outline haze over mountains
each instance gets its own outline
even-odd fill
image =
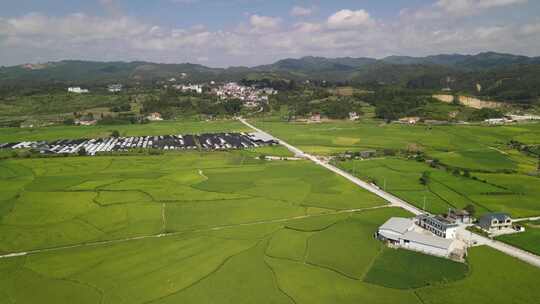
[[[374,83],[389,85],[398,85],[418,89],[440,89],[448,87],[458,90],[505,100],[527,100],[537,96],[536,89],[528,90],[539,87],[540,58],[490,52],[473,55],[447,54],[422,57],[392,56],[381,59],[344,57],[340,58],[304,57],[297,59],[283,59],[272,64],[250,67],[214,68],[192,63],[172,64],[163,64],[144,62],[100,62],[71,60],[41,64],[31,64],[0,68],[0,87],[12,86],[17,87],[31,81],[35,85],[65,84],[88,85],[98,85],[112,82],[133,83],[149,83],[174,77],[178,79],[184,73],[184,82],[237,81],[244,79],[257,80],[261,79],[294,81],[311,80],[324,80],[329,82]],[[477,84],[481,85],[483,91],[477,91]]]
[[[307,56],[297,59],[287,58],[271,64],[252,67],[213,68],[197,64],[186,63],[176,64],[162,64],[139,61],[129,62],[105,62],[70,60],[40,64],[29,64],[0,68],[0,80],[35,78],[43,80],[48,79],[62,81],[85,81],[85,79],[112,78],[130,78],[140,79],[166,77],[180,73],[192,74],[194,80],[204,75],[208,77],[229,77],[233,79],[239,77],[244,77],[251,73],[264,73],[268,72],[281,73],[292,78],[302,79],[306,78],[323,79],[319,73],[342,73],[337,77],[341,80],[351,78],[355,72],[367,69],[376,69],[390,65],[432,65],[459,70],[474,71],[521,65],[540,64],[540,57],[531,57],[491,52],[486,52],[475,55],[445,54],[422,57],[398,56],[391,56],[381,59],[377,59],[365,57],[355,58],[351,57],[331,58]],[[330,81],[335,79],[326,79]]]

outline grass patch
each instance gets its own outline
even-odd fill
[[[499,236],[495,239],[509,244],[530,252],[537,255],[540,255],[540,221],[534,222],[525,222],[519,223],[525,226],[525,232],[508,235]]]
[[[438,285],[462,279],[466,276],[467,270],[467,265],[442,258],[441,258],[401,249],[396,249],[384,248],[382,252],[377,258],[364,279],[365,282],[371,283],[390,288],[404,289],[417,288],[432,285]]]

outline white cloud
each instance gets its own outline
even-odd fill
[[[290,13],[292,16],[299,17],[308,16],[312,14],[313,12],[313,8],[309,8],[300,6],[295,6],[291,9]]]
[[[456,15],[464,15],[477,14],[481,12],[482,10],[519,4],[526,3],[528,0],[439,0],[435,5],[435,7],[439,8],[448,13]]]
[[[354,11],[347,9],[343,9],[330,16],[327,21],[328,26],[331,28],[338,29],[353,28],[372,25],[373,21],[370,16],[368,12],[364,10],[360,10]]]
[[[255,14],[250,16],[250,23],[253,28],[256,32],[260,32],[273,31],[278,30],[280,27],[281,19],[279,18],[270,17],[266,16],[262,16]]]
[[[73,14],[61,17],[33,14],[11,18],[0,18],[0,64],[9,64],[40,60],[81,59],[104,60],[143,60],[165,62],[201,62],[215,66],[261,64],[286,57],[311,55],[332,57],[351,56],[358,57],[362,56],[381,57],[394,54],[420,55],[452,52],[473,53],[488,50],[536,55],[540,49],[540,24],[537,20],[527,23],[501,25],[501,21],[479,25],[457,22],[443,24],[407,18],[413,11],[404,12],[402,17],[390,22],[375,22],[366,11],[341,10],[318,22],[300,22],[289,25],[278,18],[258,15],[247,16],[242,26],[218,30],[211,30],[203,25],[197,25],[187,28],[175,28],[143,22],[135,18],[108,15],[103,17],[90,16],[83,14]]]

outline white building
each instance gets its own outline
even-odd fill
[[[181,91],[186,92],[197,92],[195,93],[201,94],[203,91],[203,87],[204,86],[196,84],[198,85],[182,85],[180,88]]]
[[[508,123],[513,121],[506,118],[493,118],[491,119],[487,119],[483,121],[486,123],[492,125],[498,125]]]
[[[89,90],[87,89],[83,89],[79,87],[69,87],[68,90],[68,92],[73,93],[80,94],[89,93]]]
[[[163,119],[160,113],[156,112],[152,113],[150,113],[146,118],[150,121],[162,121]]]
[[[458,247],[457,241],[450,239],[443,238],[431,235],[425,231],[423,232],[417,230],[413,220],[405,218],[400,218],[392,217],[379,228],[377,234],[378,238],[389,243],[390,245],[410,250],[424,253],[441,257],[462,256]]]
[[[108,86],[108,91],[112,93],[117,93],[122,91],[123,87],[121,84],[112,84]]]
[[[440,216],[422,215],[418,215],[416,219],[418,226],[442,238],[451,239],[455,239],[459,225],[447,219]]]

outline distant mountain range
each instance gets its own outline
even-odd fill
[[[474,55],[438,55],[422,57],[392,56],[381,59],[345,57],[341,58],[305,57],[297,59],[283,59],[272,64],[253,67],[210,68],[202,65],[186,63],[180,64],[161,64],[145,62],[116,62],[64,61],[41,64],[30,64],[0,68],[0,87],[34,86],[55,84],[98,85],[114,82],[127,83],[149,83],[174,77],[179,80],[184,76],[186,82],[224,81],[228,80],[235,81],[243,79],[255,80],[259,79],[312,80],[325,80],[331,82],[374,83],[405,86],[426,89],[440,89],[446,87],[482,95],[520,100],[535,98],[536,94],[523,94],[524,87],[540,89],[540,57],[531,57],[491,52],[487,52]],[[483,89],[479,91],[477,84]]]

